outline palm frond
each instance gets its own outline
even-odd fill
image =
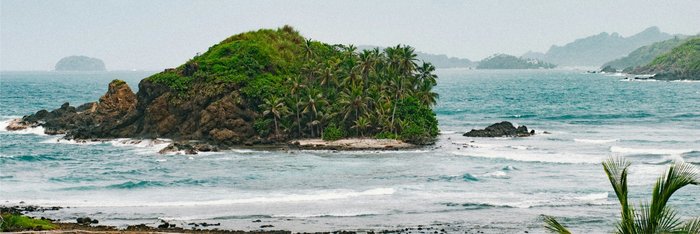
[[[558,222],[554,217],[550,216],[544,216],[545,228],[549,231],[553,233],[566,234],[571,234],[571,232],[565,227]]]
[[[677,232],[681,233],[696,234],[700,234],[700,217],[699,217],[694,218],[694,219],[686,221],[685,223]]]
[[[628,198],[627,177],[628,169],[631,164],[623,158],[610,158],[602,163],[604,169],[619,201],[621,206],[621,215],[622,219],[618,225],[619,232],[624,234],[633,233],[634,227],[634,209],[629,205]]]
[[[685,186],[698,183],[698,173],[696,168],[690,164],[682,162],[677,162],[666,171],[665,176],[660,177],[657,181],[652,192],[652,200],[649,209],[648,225],[647,226],[653,230],[658,230],[661,226],[662,222],[667,221],[669,210],[666,206],[668,201],[675,191],[679,190]],[[675,229],[675,226],[670,228]],[[676,226],[681,224],[678,223]]]

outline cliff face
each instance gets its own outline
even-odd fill
[[[236,94],[208,96],[204,95],[174,104],[169,88],[144,80],[139,85],[139,91],[136,95],[124,81],[116,80],[110,83],[108,90],[97,102],[83,104],[77,108],[66,103],[56,110],[50,111],[42,110],[23,118],[20,123],[26,127],[43,126],[48,134],[67,134],[66,138],[77,139],[129,138],[169,138],[177,140],[201,140],[221,145],[264,143],[271,141],[256,137],[252,125],[252,120],[258,115],[254,112],[237,103],[240,99]],[[233,87],[217,87],[223,90],[229,90]]]

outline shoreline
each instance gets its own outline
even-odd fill
[[[421,148],[425,146],[408,143],[400,140],[392,139],[358,138],[346,138],[333,141],[328,141],[317,138],[312,138],[294,139],[284,142],[271,143],[267,144],[238,145],[224,146],[212,145],[200,140],[175,140],[164,138],[147,139],[143,138],[116,138],[82,139],[68,139],[61,137],[56,142],[66,141],[80,144],[103,143],[113,141],[119,141],[126,145],[132,144],[134,145],[139,144],[144,141],[154,141],[150,144],[161,144],[168,143],[168,145],[158,150],[158,154],[196,154],[199,152],[220,152],[234,149],[288,150],[292,149],[307,150],[359,151],[389,151],[413,149]],[[8,125],[0,126],[3,130],[9,132],[18,132],[22,131],[36,133],[35,129],[44,130],[40,125],[31,125],[23,124],[21,117],[2,121]],[[61,133],[50,133],[42,132],[41,134],[49,136],[61,136]]]
[[[220,228],[222,223],[210,223],[192,220],[184,222],[176,223],[162,219],[154,223],[141,223],[117,226],[101,224],[99,220],[82,216],[72,220],[51,219],[50,214],[45,215],[44,211],[56,211],[62,209],[71,208],[58,206],[48,207],[29,205],[22,205],[8,206],[0,205],[0,215],[9,220],[11,216],[31,219],[27,224],[10,226],[11,229],[2,231],[22,233],[207,233],[238,234],[289,234],[293,233],[316,234],[350,234],[361,233],[365,234],[386,233],[426,233],[435,234],[458,233],[482,233],[486,230],[494,230],[494,227],[486,228],[478,226],[466,226],[458,224],[440,223],[433,223],[426,225],[417,225],[382,228],[365,227],[333,230],[309,231],[294,231],[282,229],[276,229],[273,225],[267,224],[259,219],[250,221],[258,225],[259,229]],[[500,231],[509,230],[507,228]],[[528,228],[525,233],[529,232]]]

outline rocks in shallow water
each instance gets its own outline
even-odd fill
[[[193,143],[185,142],[174,142],[159,151],[160,154],[177,153],[182,151],[186,154],[196,154],[199,152],[215,152],[220,151],[218,147],[210,145],[211,144],[192,142]]]
[[[80,217],[82,218],[77,218],[77,220],[76,220],[78,224],[87,225],[91,224],[95,224],[99,223],[99,221],[95,219],[92,219],[88,217]]]
[[[507,121],[503,121],[489,126],[484,129],[473,129],[462,136],[475,137],[524,137],[534,135],[534,130],[528,131],[527,127],[523,125],[516,128],[513,124]]]
[[[11,131],[15,131],[22,130],[26,129],[31,126],[23,122],[19,119],[14,119],[9,122],[10,123],[6,126],[6,130]]]

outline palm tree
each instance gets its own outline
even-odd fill
[[[279,134],[278,119],[283,115],[289,112],[286,105],[284,103],[283,99],[279,98],[273,95],[272,97],[265,99],[263,105],[262,103],[259,107],[264,110],[262,115],[265,116],[272,115],[273,117],[275,128],[275,135],[278,136]]]
[[[304,54],[306,59],[308,59],[312,58],[315,54],[313,50],[313,42],[311,39],[307,39],[304,44]]]
[[[666,233],[700,233],[700,217],[697,217],[682,224],[678,217],[676,212],[672,208],[667,206],[668,201],[674,192],[688,185],[696,185],[700,184],[700,178],[698,178],[698,170],[693,165],[682,162],[677,162],[669,167],[665,174],[658,179],[652,191],[652,198],[650,204],[643,204],[636,210],[631,206],[628,197],[627,179],[629,162],[621,158],[611,158],[602,163],[608,178],[619,201],[621,206],[621,221],[617,224],[616,233],[627,234]],[[551,216],[545,216],[545,228],[556,233],[572,233]]]
[[[370,123],[368,119],[367,118],[363,116],[364,117],[359,117],[358,119],[354,121],[354,125],[350,128],[357,129],[362,137],[364,137],[364,131],[368,128],[370,127]]]
[[[289,85],[290,89],[290,93],[292,97],[291,104],[295,113],[296,120],[297,124],[297,128],[300,138],[302,134],[301,125],[301,108],[303,103],[301,99],[300,93],[302,89],[306,87],[302,80],[300,76],[293,76],[288,78]]]
[[[436,93],[431,91],[433,85],[430,85],[432,84],[426,82],[421,84],[420,85],[416,91],[415,94],[420,102],[424,105],[427,106],[432,106],[436,104],[439,97],[439,94]]]
[[[431,84],[429,85],[435,86],[437,83],[437,75],[433,74],[434,70],[435,72],[435,67],[430,63],[423,62],[421,66],[417,68],[418,72],[418,76],[419,80],[417,83],[419,85],[426,83]]]
[[[339,103],[345,107],[343,118],[343,120],[347,120],[350,115],[354,112],[355,118],[353,119],[359,119],[361,112],[365,112],[368,106],[371,101],[371,99],[363,95],[363,91],[360,87],[354,86],[348,89],[347,87],[340,95]]]
[[[359,62],[357,66],[362,78],[363,84],[364,89],[367,90],[369,85],[369,77],[371,73],[376,71],[377,59],[376,54],[372,51],[368,50],[364,50],[359,56]]]
[[[303,113],[312,113],[312,118],[311,116],[312,121],[318,121],[317,117],[318,115],[320,106],[327,105],[328,101],[323,97],[322,93],[315,89],[308,89],[307,94],[306,101],[302,102],[302,106],[304,106]],[[321,123],[319,122],[309,125],[311,128],[311,135],[313,138],[315,132],[313,127],[314,127]]]

